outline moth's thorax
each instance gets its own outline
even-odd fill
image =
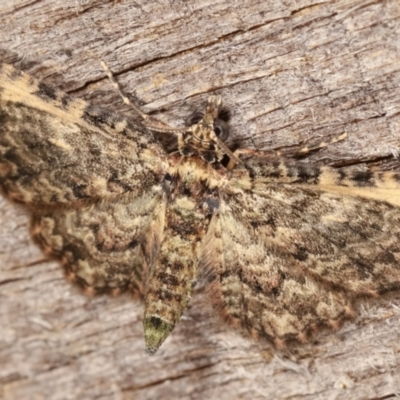
[[[175,182],[179,181],[183,187],[188,188],[192,187],[194,185],[198,185],[205,188],[211,189],[224,187],[227,182],[227,171],[223,166],[213,165],[199,157],[184,157],[177,155],[175,155],[169,158],[170,164],[168,170],[168,174],[172,177],[172,181]]]

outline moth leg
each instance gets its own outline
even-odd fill
[[[312,152],[317,151],[330,145],[345,140],[347,137],[347,132],[345,132],[340,135],[332,139],[331,141],[327,142],[322,142],[318,144],[311,147],[304,147],[300,149],[300,150],[293,154],[293,158],[296,158],[304,156],[311,153]],[[283,155],[279,152],[276,154],[280,156]]]

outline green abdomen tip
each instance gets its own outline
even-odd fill
[[[151,355],[155,354],[161,345],[173,330],[174,325],[169,323],[157,316],[146,316],[143,322],[146,350],[146,352]]]

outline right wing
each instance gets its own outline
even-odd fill
[[[386,172],[374,174],[362,173],[347,174],[343,171],[278,160],[266,160],[252,165],[252,175],[239,169],[220,199],[219,209],[214,215],[207,234],[202,244],[200,267],[205,270],[213,305],[228,322],[245,329],[254,336],[268,338],[279,347],[292,340],[305,341],[310,334],[322,326],[336,327],[353,315],[352,304],[355,299],[379,294],[400,288],[400,237],[399,174]]]

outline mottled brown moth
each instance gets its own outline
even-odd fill
[[[358,297],[375,296],[400,287],[400,174],[389,172],[350,172],[277,157],[273,152],[238,150],[232,153],[224,143],[225,131],[219,121],[221,97],[210,96],[205,112],[187,128],[175,130],[142,114],[135,119],[99,108],[44,84],[9,65],[0,64],[0,185],[3,195],[27,208],[32,215],[31,233],[45,253],[60,260],[69,278],[97,293],[127,291],[143,294],[145,302],[144,333],[147,351],[152,355],[169,335],[187,307],[196,281],[202,273],[214,308],[229,323],[258,338],[266,338],[280,348],[292,341],[305,342],[312,332],[323,326],[337,327],[345,319],[354,315],[353,303]],[[168,152],[155,136],[166,133],[176,138],[176,148]]]

